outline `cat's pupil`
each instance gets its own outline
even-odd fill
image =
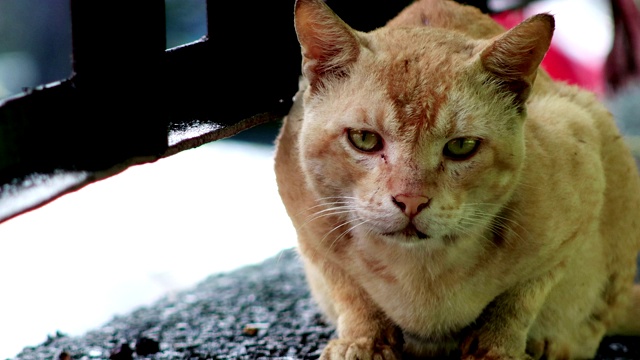
[[[479,144],[479,140],[474,139],[470,138],[457,138],[448,142],[445,147],[443,152],[445,156],[458,160],[460,160],[468,158],[476,152]]]
[[[349,140],[354,147],[359,150],[367,152],[373,152],[382,149],[382,142],[380,136],[376,133],[371,131],[352,129],[348,129],[348,136]]]

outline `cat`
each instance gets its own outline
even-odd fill
[[[593,357],[603,336],[610,334],[640,334],[640,287],[633,284],[636,257],[640,249],[640,179],[635,163],[609,112],[592,93],[553,80],[539,67],[554,34],[553,15],[536,14],[508,31],[474,8],[447,0],[417,0],[383,27],[367,33],[352,29],[321,0],[297,0],[294,9],[294,25],[303,56],[300,89],[276,139],[275,168],[278,190],[298,237],[298,249],[312,294],[326,317],[335,324],[338,336],[325,346],[321,359],[389,359],[450,356],[465,359],[573,359]]]

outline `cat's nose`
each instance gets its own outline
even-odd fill
[[[394,204],[400,208],[408,217],[412,217],[416,215],[429,205],[430,198],[424,196],[399,194],[400,195],[392,196],[392,200]]]

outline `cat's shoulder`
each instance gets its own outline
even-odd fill
[[[448,0],[417,0],[407,7],[387,23],[385,27],[397,28],[400,27],[423,27],[442,28],[460,32],[476,39],[485,39],[493,37],[500,34],[506,30],[489,16],[483,13],[476,7]]]
[[[547,74],[542,74],[542,78],[537,81],[528,105],[530,116],[534,119],[542,119],[557,126],[563,126],[574,132],[578,129],[591,132],[596,136],[618,136],[619,132],[612,115],[608,109],[595,93],[584,89],[576,85],[572,85],[561,81],[551,79]]]

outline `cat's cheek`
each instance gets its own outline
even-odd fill
[[[496,157],[495,151],[485,151],[475,156],[469,161],[450,164],[448,172],[452,183],[457,184],[459,191],[479,194],[484,201],[501,198],[504,194],[510,192],[514,182],[515,176],[518,172],[518,168],[517,164],[500,161]]]
[[[357,165],[352,159],[345,157],[343,152],[339,149],[328,146],[322,150],[314,153],[310,153],[305,154],[302,163],[309,184],[315,191],[317,195],[321,197],[342,196],[352,196],[353,192],[366,176],[366,170]]]
[[[503,198],[504,194],[510,193],[513,187],[514,181],[514,173],[508,173],[504,172],[502,173],[498,173],[494,182],[493,188],[496,194],[499,198]]]
[[[353,175],[346,171],[341,171],[338,166],[326,166],[326,163],[318,162],[314,163],[312,162],[313,169],[311,170],[312,176],[312,181],[320,194],[326,197],[340,195],[345,195],[350,193],[350,184],[354,182]]]
[[[473,197],[479,202],[502,203],[507,201],[518,182],[519,175],[519,171],[510,169],[488,168],[478,172],[476,176],[475,184],[478,184],[469,190]]]
[[[483,171],[489,179],[486,181],[488,189],[493,192],[495,201],[502,201],[505,194],[509,194],[518,182],[524,158],[524,151],[521,146],[516,146],[512,147],[504,146],[500,148],[496,145],[492,146],[491,156],[487,161],[487,166]]]

